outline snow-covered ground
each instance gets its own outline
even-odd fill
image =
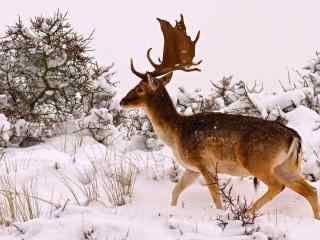
[[[23,149],[7,149],[5,154],[1,161],[0,172],[2,177],[7,176],[18,186],[32,181],[36,182],[38,197],[61,205],[55,210],[49,204],[41,203],[42,215],[38,218],[30,221],[0,228],[0,239],[69,239],[103,239],[114,240],[137,239],[204,239],[319,239],[320,233],[320,221],[312,219],[312,210],[304,199],[289,190],[285,190],[270,203],[265,206],[262,211],[263,215],[256,220],[257,232],[250,236],[246,236],[240,222],[233,221],[223,230],[218,226],[216,221],[217,215],[223,215],[223,211],[215,209],[206,187],[201,184],[201,179],[183,193],[176,208],[170,207],[170,198],[174,183],[169,179],[168,174],[172,166],[172,155],[167,147],[158,152],[145,152],[136,148],[134,144],[130,146],[126,143],[119,144],[115,147],[109,148],[97,143],[92,138],[69,135],[51,139],[43,144]],[[133,197],[127,205],[120,207],[112,207],[104,195],[99,200],[85,204],[84,196],[77,190],[81,204],[77,204],[62,179],[70,179],[74,182],[84,182],[84,176],[88,176],[92,170],[93,163],[98,168],[112,165],[124,161],[134,165],[138,170]],[[244,197],[250,201],[264,193],[265,189],[262,183],[256,193],[253,188],[252,180],[248,179],[232,178],[231,183],[234,187],[234,194]],[[317,181],[314,185],[320,190],[320,185]],[[131,149],[127,154],[123,149]]]

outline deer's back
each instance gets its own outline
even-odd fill
[[[240,153],[245,158],[252,156],[259,156],[260,161],[267,161],[281,151],[287,151],[294,138],[300,138],[297,132],[275,121],[269,121],[257,118],[244,116],[219,113],[202,113],[184,117],[181,129],[179,130],[180,140],[180,152],[181,156],[189,156],[194,159],[203,157],[204,158],[218,159],[225,162],[229,162],[232,169],[232,163],[237,162],[237,158]],[[237,148],[241,150],[241,153],[237,152]]]
[[[181,129],[181,134],[185,137],[192,141],[195,145],[204,138],[215,136],[216,137],[220,137],[243,136],[254,132],[258,135],[265,134],[271,136],[296,137],[300,138],[299,134],[294,130],[285,126],[279,122],[273,121],[264,120],[259,118],[237,115],[218,113],[201,113],[193,115],[184,117],[183,126]]]

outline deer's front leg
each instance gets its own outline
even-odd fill
[[[199,173],[188,170],[185,170],[185,171],[182,176],[179,180],[174,189],[172,193],[171,207],[172,206],[176,206],[179,196],[183,190],[184,190],[189,186],[196,180],[199,175]]]
[[[217,209],[223,209],[220,193],[218,182],[218,178],[217,174],[214,174],[210,172],[207,168],[201,166],[199,169],[204,178],[205,179],[209,190],[212,198],[215,204]]]

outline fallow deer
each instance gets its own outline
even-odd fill
[[[178,113],[165,87],[172,78],[172,72],[176,70],[190,70],[189,67],[196,64],[185,64],[157,65],[154,72],[139,73],[134,67],[131,58],[131,71],[142,80],[121,100],[120,105],[126,108],[141,108],[145,110],[157,134],[172,150],[177,161],[185,168],[185,172],[173,190],[171,205],[175,206],[181,193],[196,180],[199,175],[203,176],[206,181],[211,196],[217,208],[222,210],[222,206],[216,173],[222,173],[237,176],[254,176],[269,186],[267,192],[254,203],[248,212],[253,213],[259,209],[287,187],[301,195],[310,203],[315,218],[320,219],[317,190],[306,181],[301,173],[302,152],[300,136],[296,131],[277,122],[252,117],[212,112],[195,114],[190,116],[183,116]],[[164,54],[162,61],[170,62]]]

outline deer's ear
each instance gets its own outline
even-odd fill
[[[148,73],[147,74],[147,81],[149,86],[152,90],[156,90],[159,86],[159,80],[156,78],[150,75],[152,74]]]
[[[168,84],[172,78],[173,73],[172,72],[168,74],[167,74],[161,78],[161,84],[164,86]]]

